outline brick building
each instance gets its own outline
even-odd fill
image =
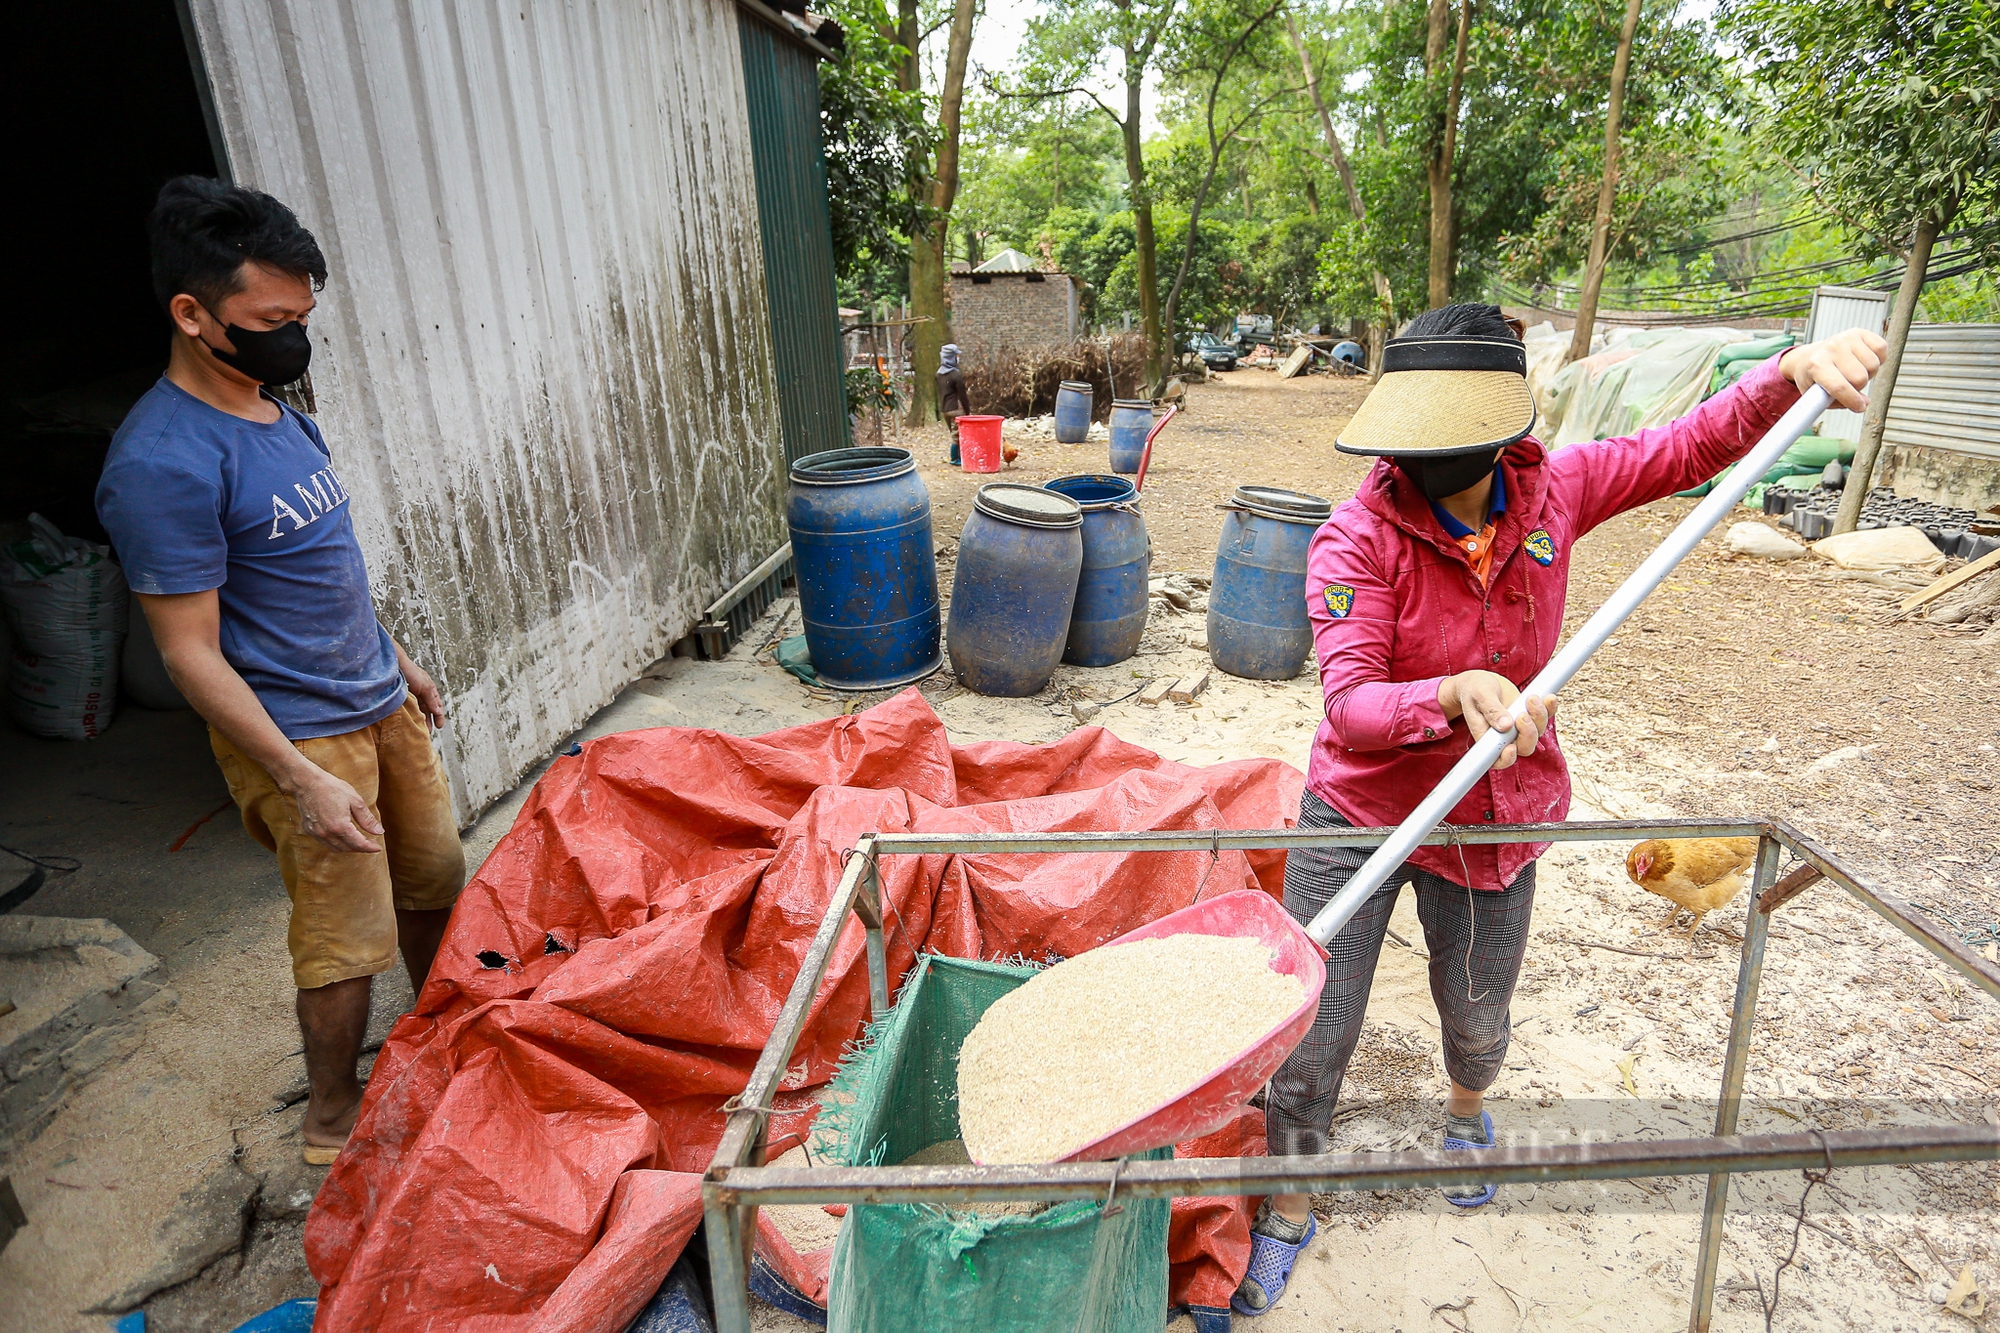
[[[976,270],[951,273],[952,328],[956,342],[970,354],[1066,343],[1080,335],[1078,281],[1068,274],[1002,265],[1019,252],[1008,251]]]

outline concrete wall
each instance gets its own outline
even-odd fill
[[[1877,468],[1875,484],[1892,487],[1902,495],[1984,512],[2000,504],[2000,460],[1940,449],[1912,446],[1885,445]]]
[[[353,505],[382,619],[445,687],[453,716],[441,742],[462,818],[488,803],[688,629],[704,605],[783,541],[781,446],[736,10],[727,0],[594,0],[520,6],[434,0],[189,0],[233,178],[284,198],[318,236],[333,273],[313,322],[317,411]]]
[[[985,274],[957,273],[951,274],[952,327],[955,341],[971,354],[1070,342],[1077,334],[1077,295],[1074,282],[1068,275],[1057,273],[1000,273]]]

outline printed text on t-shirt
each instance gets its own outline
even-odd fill
[[[307,478],[310,485],[294,483],[294,489],[301,501],[298,507],[289,504],[282,494],[273,493],[273,525],[269,535],[269,540],[276,540],[282,533],[280,523],[288,517],[294,525],[291,531],[295,533],[333,509],[348,502],[349,497],[330,465]]]

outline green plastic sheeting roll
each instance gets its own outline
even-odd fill
[[[1795,345],[1796,339],[1792,334],[1780,334],[1765,339],[1728,345],[1719,353],[1711,377],[1708,392],[1709,397],[1733,384],[1770,357]]]
[[[1855,450],[1854,442],[1827,437],[1805,436],[1790,448],[1761,480],[1762,484],[1776,483],[1790,477],[1821,474],[1829,461],[1851,461]],[[1714,485],[1733,470],[1733,464],[1714,478],[1695,487],[1676,493],[1680,497],[1698,498],[1707,495]]]

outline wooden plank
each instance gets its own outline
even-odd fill
[[[1192,703],[1209,685],[1211,677],[1209,669],[1204,668],[1183,678],[1173,684],[1167,693],[1167,697],[1174,702],[1183,704]]]
[[[1166,700],[1170,691],[1177,683],[1174,678],[1159,678],[1148,684],[1138,697],[1141,704],[1148,705],[1158,705]]]
[[[1312,355],[1312,347],[1302,343],[1296,347],[1279,368],[1279,379],[1291,379],[1300,372]]]
[[[1925,605],[1962,585],[1986,571],[2000,566],[2000,548],[1956,570],[1942,576],[1925,588],[1904,599],[1898,606],[1899,613],[1905,613]]]

